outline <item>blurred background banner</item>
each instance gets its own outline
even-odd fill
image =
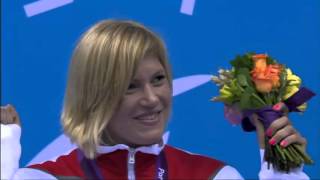
[[[68,66],[72,51],[81,34],[93,24],[103,19],[126,19],[138,21],[158,33],[166,42],[174,74],[175,88],[173,111],[169,124],[170,138],[168,143],[193,152],[217,158],[237,168],[245,178],[256,178],[260,167],[258,146],[255,134],[242,132],[241,127],[233,126],[223,118],[223,104],[210,102],[211,97],[217,95],[218,88],[208,80],[208,75],[215,74],[219,68],[230,68],[229,62],[236,55],[254,51],[260,53],[267,53],[292,69],[303,81],[303,85],[319,94],[309,102],[307,111],[303,115],[291,113],[290,118],[295,126],[308,140],[308,152],[316,163],[312,166],[305,166],[305,170],[312,179],[320,179],[320,123],[319,119],[320,93],[320,0],[286,0],[282,1],[270,0],[248,0],[244,1],[232,0],[103,0],[1,0],[1,106],[10,103],[15,105],[21,117],[23,129],[22,144],[23,151],[20,165],[24,166],[37,157],[41,159],[41,152],[57,147],[59,140],[68,141],[62,136],[62,130],[59,124]],[[73,146],[61,145],[61,152]]]

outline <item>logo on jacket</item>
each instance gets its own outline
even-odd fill
[[[161,168],[158,168],[158,178],[159,180],[163,180],[163,176],[165,172],[165,170]]]

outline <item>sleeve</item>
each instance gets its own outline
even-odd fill
[[[216,175],[213,179],[214,180],[227,180],[225,179],[232,180],[242,180],[244,179],[240,174],[234,167],[230,166],[226,165],[228,166],[224,166]]]
[[[10,179],[14,173],[19,167],[19,161],[21,154],[21,147],[20,143],[21,129],[18,125],[14,124],[5,125],[1,124],[1,179]]]
[[[270,179],[276,179],[283,180],[281,179],[288,180],[286,179],[295,180],[308,180],[310,179],[307,174],[306,175],[303,171],[303,167],[297,168],[292,170],[288,173],[289,174],[280,172],[272,168],[272,165],[268,170],[268,165],[266,164],[268,163],[263,160],[264,154],[264,149],[260,149],[261,167],[259,174],[259,179],[263,180]],[[221,169],[213,179],[214,180],[231,179],[235,179],[240,180],[244,179],[236,169],[230,166],[226,166]]]
[[[20,142],[21,130],[20,126],[19,126],[15,124],[9,124],[7,125],[1,124],[1,179],[56,179],[55,177],[47,173],[34,169],[27,168],[23,168],[19,169],[19,162],[21,154],[21,147]]]
[[[292,170],[287,174],[288,173],[283,173],[276,170],[271,166],[270,166],[269,170],[268,167],[267,162],[263,160],[264,154],[264,149],[260,149],[261,163],[261,169],[259,173],[259,179],[279,179],[302,180],[306,180],[310,179],[307,174],[306,175],[303,171],[303,167],[297,168]]]

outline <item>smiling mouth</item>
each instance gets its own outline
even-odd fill
[[[140,115],[134,118],[135,119],[139,121],[141,123],[145,125],[151,126],[157,124],[160,120],[159,115],[160,117],[160,113],[163,111],[157,111],[159,112],[150,113],[142,115]]]

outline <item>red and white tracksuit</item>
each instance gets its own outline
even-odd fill
[[[205,156],[194,154],[166,145],[167,137],[165,134],[163,140],[163,145],[155,144],[150,146],[133,149],[123,144],[119,144],[112,146],[101,146],[97,147],[98,156],[94,160],[90,160],[84,157],[82,151],[78,149],[74,149],[70,153],[60,156],[54,161],[49,161],[39,164],[35,164],[28,167],[19,169],[18,164],[20,156],[20,135],[21,131],[19,126],[15,125],[1,125],[1,179],[61,179],[65,178],[84,179],[177,179],[243,179],[236,169],[230,166],[226,165],[222,162]],[[258,176],[262,179],[309,179],[309,177],[303,172],[301,168],[294,170],[288,174],[278,172],[272,169],[267,169],[266,162],[262,162],[261,169]]]

